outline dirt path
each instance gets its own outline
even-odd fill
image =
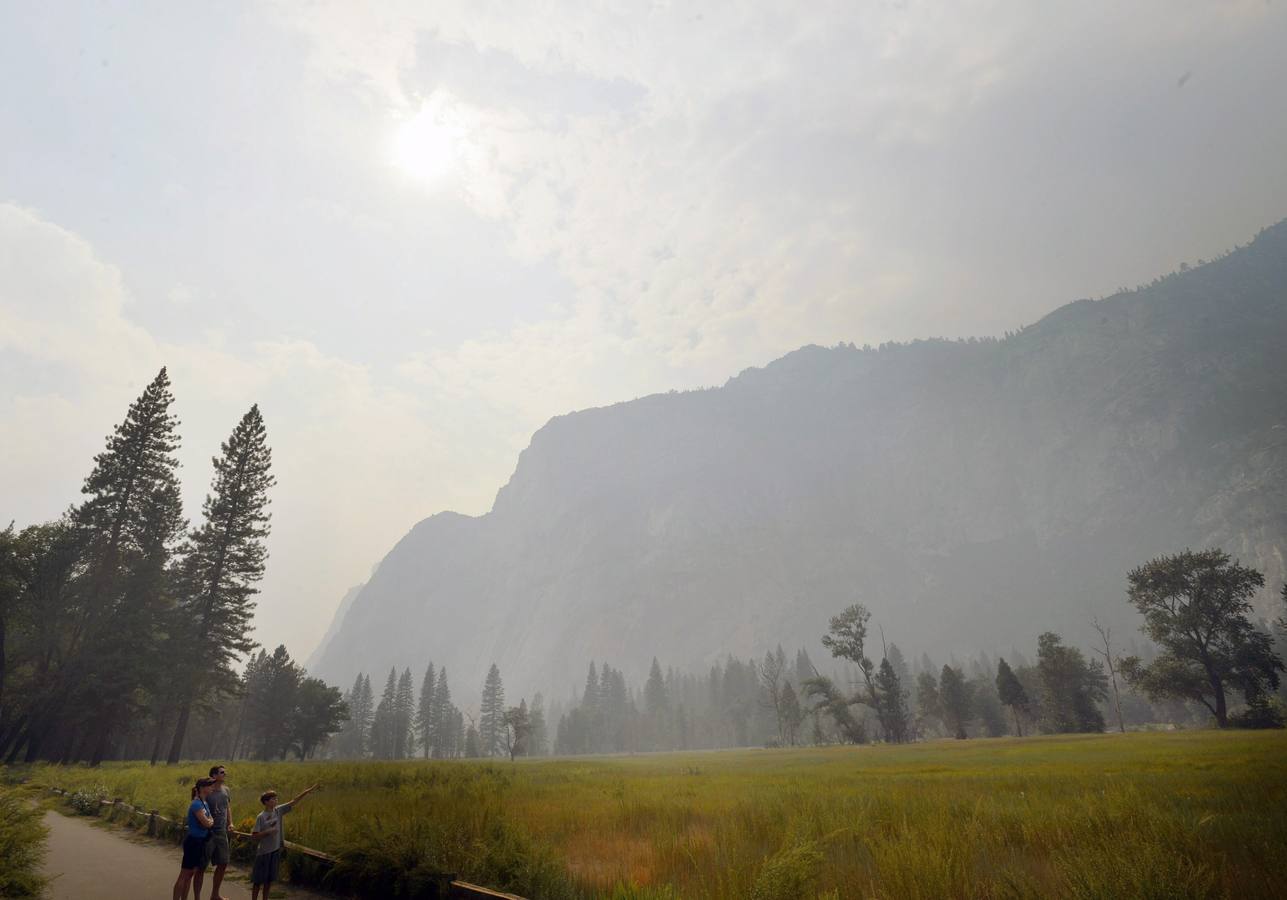
[[[92,824],[90,820],[49,811],[43,818],[49,829],[48,852],[43,870],[52,880],[48,894],[49,900],[79,900],[90,898],[168,897],[179,871],[180,848],[127,833],[106,823]],[[220,892],[230,900],[250,900],[248,870],[230,866]],[[323,896],[294,888],[284,889],[274,885],[273,898],[288,897],[294,900],[324,900]],[[208,898],[211,887],[211,873],[207,870],[202,898]]]

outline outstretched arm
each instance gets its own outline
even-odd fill
[[[301,794],[289,801],[289,805],[292,807],[309,794],[321,787],[320,782],[304,790]]]

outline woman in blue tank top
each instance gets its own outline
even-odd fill
[[[204,777],[198,779],[192,790],[192,799],[187,814],[187,834],[183,843],[183,857],[181,865],[181,871],[173,889],[173,900],[186,900],[194,877],[205,868],[205,843],[209,836],[213,821],[206,799],[216,783],[213,779]]]

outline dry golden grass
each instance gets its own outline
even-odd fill
[[[907,746],[840,747],[501,762],[231,763],[237,818],[253,815],[252,798],[270,785],[287,794],[319,779],[327,789],[302,805],[289,826],[293,840],[342,855],[348,862],[341,875],[369,885],[389,871],[406,874],[398,884],[378,882],[389,895],[414,896],[414,873],[445,870],[534,897],[698,898],[919,897],[1278,897],[1287,893],[1287,733],[1201,732],[933,742]],[[67,787],[103,785],[107,794],[176,814],[186,803],[185,782],[206,767],[195,763],[178,769],[132,764],[89,769],[36,766],[27,775],[32,782]]]

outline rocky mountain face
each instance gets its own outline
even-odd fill
[[[1267,575],[1262,612],[1274,616],[1287,546],[1287,222],[1223,258],[1103,300],[1073,302],[1005,340],[927,341],[871,349],[806,347],[711,390],[653,396],[556,418],[536,433],[490,513],[477,518],[442,512],[423,521],[397,544],[347,607],[312,667],[331,682],[348,685],[356,671],[443,664],[467,703],[494,659],[515,699],[541,689],[561,697],[581,682],[589,659],[605,660],[641,679],[654,655],[665,665],[701,670],[724,653],[758,654],[779,643],[823,655],[818,643],[829,616],[856,600],[866,604],[888,638],[910,653],[1033,652],[1038,632],[1055,629],[1073,641],[1088,641],[1091,616],[1110,622],[1125,640],[1138,635],[1138,619],[1124,597],[1126,571],[1160,553],[1219,545]]]

